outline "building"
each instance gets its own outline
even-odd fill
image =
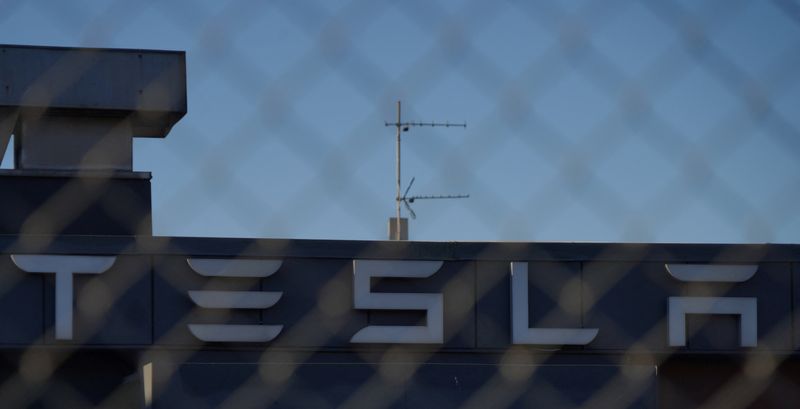
[[[800,300],[800,247],[793,245],[740,245],[556,243],[441,243],[152,237],[149,172],[132,172],[132,137],[164,137],[186,111],[185,60],[181,52],[0,46],[0,148],[14,135],[15,167],[0,172],[0,337],[0,400],[4,407],[311,408],[344,407],[395,408],[573,408],[797,407],[800,403],[800,322],[795,310]]]

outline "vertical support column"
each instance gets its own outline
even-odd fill
[[[73,319],[72,309],[73,301],[73,278],[71,272],[57,271],[55,274],[55,333],[56,339],[72,339]]]

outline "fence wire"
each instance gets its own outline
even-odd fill
[[[795,206],[800,196],[800,5],[795,1],[616,1],[604,2],[452,1],[356,2],[247,1],[207,2],[141,2],[119,1],[52,2],[3,1],[0,5],[0,43],[187,50],[189,112],[164,140],[137,141],[134,151],[136,169],[153,172],[153,224],[156,235],[383,240],[395,206],[393,129],[383,125],[395,119],[394,101],[403,100],[407,120],[467,120],[467,130],[414,129],[403,136],[403,187],[415,175],[419,194],[470,193],[470,199],[413,204],[421,217],[411,221],[411,240],[693,242],[798,242],[800,223]],[[636,363],[613,374],[589,395],[578,399],[563,386],[541,381],[533,395],[529,383],[544,362],[566,351],[515,347],[482,351],[497,357],[497,370],[457,404],[440,402],[421,407],[638,407],[649,389],[647,365],[658,367],[674,356],[650,348],[664,336],[665,316],[628,347],[616,350],[623,361]],[[324,395],[285,395],[302,365],[318,365],[319,346],[350,330],[346,314],[352,307],[352,282],[346,267],[318,287],[317,301],[280,336],[305,342],[309,347],[265,346],[252,376],[227,383],[229,392],[219,407],[330,407]],[[0,385],[0,400],[14,407],[137,407],[141,380],[124,381],[98,400],[88,385],[64,380],[85,375],[80,364],[88,359],[79,342],[51,349],[54,329],[48,328],[33,344],[5,348],[12,370]],[[763,394],[782,379],[791,358],[793,322],[789,316],[758,337],[770,345],[790,345],[747,354],[738,370],[699,402],[671,378],[660,383],[657,407],[699,406],[705,408],[796,407],[799,401],[772,402]],[[412,407],[403,388],[432,360],[441,359],[439,349],[392,347],[356,351],[376,368],[339,407]],[[584,313],[637,275],[651,274],[629,259],[630,271],[609,271],[587,259],[578,269],[604,277],[589,289],[578,280],[544,291],[554,321]],[[135,265],[120,274],[85,281],[76,295],[76,309],[98,326],[117,301],[153,272]],[[163,348],[195,318],[209,319],[199,308],[176,320],[137,359],[169,358],[153,388],[186,365],[196,365],[199,346]],[[238,283],[225,279],[193,281],[179,275],[166,285],[177,290],[268,289],[269,279]],[[0,265],[14,272],[0,281],[0,297],[14,293],[27,278],[6,259]],[[679,288],[694,295],[718,296],[736,293],[735,286],[693,285]],[[88,201],[77,185],[43,206],[42,212],[53,212],[57,200]],[[470,284],[454,279],[432,285],[461,295]],[[110,370],[143,379],[140,360]],[[212,320],[249,322],[246,316],[220,314]],[[466,309],[448,313],[465,320],[475,306],[465,299]],[[600,314],[593,319],[613,329],[616,317]],[[101,329],[87,326],[78,341],[86,342]],[[169,257],[153,252],[153,266],[169,262]],[[256,244],[240,253],[243,258],[259,250]],[[658,287],[663,280],[647,277],[645,284]],[[711,262],[731,259],[732,254],[718,254]],[[52,224],[68,226],[70,215]],[[7,152],[2,167],[14,161]],[[489,293],[504,281],[483,288]]]

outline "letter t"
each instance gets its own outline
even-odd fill
[[[98,274],[104,272],[114,264],[116,257],[98,256],[49,255],[12,255],[11,259],[17,267],[29,273],[55,273],[55,338],[59,340],[71,340],[73,335],[73,274]]]

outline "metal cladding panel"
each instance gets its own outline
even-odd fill
[[[0,344],[7,346],[17,345],[22,348],[41,343],[45,327],[44,322],[44,298],[43,294],[44,278],[40,275],[27,274],[15,266],[8,255],[0,255],[0,305]]]
[[[586,327],[600,328],[598,335],[586,348],[590,350],[627,350],[635,345],[640,345],[651,351],[668,351],[667,342],[667,304],[668,296],[683,295],[683,284],[672,279],[665,270],[664,263],[643,262],[639,263],[588,262],[583,265],[583,295],[584,323]]]
[[[151,198],[149,174],[130,174],[138,177],[118,177],[111,173],[98,174],[94,176],[80,173],[53,173],[48,176],[32,171],[0,170],[0,191],[4,195],[0,203],[0,234],[59,235],[152,235],[151,210]]]
[[[772,372],[759,374],[747,369],[748,364],[722,357],[693,356],[672,358],[658,367],[658,408],[663,409],[677,409],[703,407],[737,408],[757,408],[794,409],[800,405],[800,362],[794,360],[782,362],[773,362],[769,356],[751,357],[749,365],[765,363],[769,365],[777,365]]]
[[[521,365],[512,369],[496,365],[387,363],[379,364],[341,362],[337,364],[304,363],[298,364],[265,363],[260,365],[240,363],[183,363],[162,389],[155,391],[154,408],[165,408],[189,406],[197,408],[214,408],[224,404],[233,407],[274,408],[335,408],[340,407],[418,409],[505,407],[513,409],[535,407],[559,409],[586,407],[638,408],[645,409],[657,408],[655,368],[651,366],[575,365]],[[619,393],[603,393],[606,388]]]
[[[517,409],[536,407],[560,409],[592,407],[603,408],[656,409],[656,371],[654,366],[638,365],[619,366],[611,365],[518,365],[514,367],[501,365],[442,365],[426,364],[421,366],[410,379],[406,391],[405,408],[456,408],[472,407],[476,408],[499,407]]]
[[[378,377],[375,368],[367,365],[341,363],[336,365],[251,364],[243,363],[213,364],[199,363],[181,364],[163,388],[154,390],[155,398],[152,407],[157,409],[181,407],[204,408],[217,408],[227,404],[231,407],[266,408],[297,408],[380,407],[401,409],[407,407],[401,402],[390,402],[386,405],[377,406],[378,401],[393,397],[402,397],[403,387]],[[161,368],[154,365],[154,377],[158,379]],[[368,392],[359,390],[365,383],[370,385]]]
[[[2,391],[2,408],[29,408],[33,409],[56,408],[84,409],[97,408],[142,409],[143,403],[140,391],[141,384],[136,377],[136,359],[128,354],[110,350],[100,351],[73,351],[69,354],[51,350],[39,350],[37,354],[38,362],[59,362],[43,379],[32,380],[20,375],[15,362],[0,362],[0,384],[5,386]],[[28,374],[36,372],[28,370]]]

